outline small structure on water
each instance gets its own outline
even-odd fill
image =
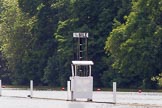
[[[91,66],[94,64],[93,61],[88,60],[88,33],[73,33],[73,46],[74,60],[72,62],[71,66],[72,72],[72,76],[70,78],[70,82],[68,84],[68,90],[69,100],[75,100],[80,98],[84,98],[88,100],[88,101],[92,101],[93,85],[93,79],[91,70]]]

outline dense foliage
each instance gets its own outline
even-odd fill
[[[162,0],[100,0],[102,1],[94,0],[0,0],[0,51],[0,78],[4,80],[6,84],[11,84],[24,85],[28,84],[31,79],[38,85],[65,86],[68,79],[71,74],[70,64],[73,59],[73,53],[72,48],[73,44],[72,37],[73,32],[89,32],[89,40],[88,53],[89,59],[94,61],[95,65],[93,66],[94,86],[97,87],[110,87],[113,81],[117,81],[120,87],[130,88],[131,87],[137,88],[141,87],[146,88],[155,88],[160,87],[162,72],[162,62],[161,64],[162,52],[160,49],[162,48],[162,22],[161,18],[162,14]]]
[[[126,23],[121,24],[113,29],[108,38],[105,49],[109,52],[111,53],[111,57],[113,58],[112,67],[117,70],[118,75],[124,79],[117,79],[119,83],[120,84],[124,87],[129,84],[129,87],[134,87],[153,88],[157,88],[158,86],[158,80],[161,78],[162,66],[161,60],[162,56],[162,50],[161,52],[162,44],[162,24],[161,20],[162,10],[162,0],[155,0],[157,1],[149,0],[138,0],[138,2],[133,2],[132,10],[131,11],[126,20],[127,20]]]

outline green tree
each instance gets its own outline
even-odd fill
[[[104,45],[107,36],[112,29],[113,24],[113,20],[118,14],[118,20],[123,20],[123,16],[122,12],[125,12],[124,9],[119,11],[119,8],[126,5],[122,4],[125,2],[119,0],[115,1],[111,0],[107,1],[108,0],[99,1],[89,0],[79,1],[81,0],[77,0],[73,2],[72,1],[70,7],[71,13],[68,18],[64,20],[59,22],[59,25],[57,30],[56,37],[60,40],[59,45],[59,50],[60,48],[62,52],[67,50],[66,55],[67,53],[69,57],[65,56],[62,57],[66,57],[65,59],[69,58],[67,62],[66,63],[70,65],[68,62],[72,63],[71,62],[70,57],[72,60],[72,33],[75,32],[89,32],[89,49],[88,56],[89,54],[89,59],[94,61],[95,65],[94,67],[93,65],[93,74],[94,78],[95,86],[103,86],[101,81],[101,77],[103,73],[103,71],[107,71],[108,69],[105,58]],[[130,1],[128,0],[124,0],[128,2]]]
[[[60,63],[61,63],[59,58],[61,58],[57,50],[57,41],[54,34],[57,33],[57,29],[59,22],[67,18],[68,16],[68,9],[67,7],[69,2],[65,0],[59,1],[52,0],[42,1],[36,0],[34,1],[30,0],[29,2],[25,0],[26,1],[19,0],[19,6],[24,13],[28,15],[36,17],[36,21],[32,27],[32,28],[31,32],[33,36],[32,38],[31,49],[28,54],[28,55],[25,60],[25,61],[29,61],[24,65],[24,70],[28,70],[27,71],[26,73],[30,73],[30,74],[26,76],[30,76],[30,78],[34,79],[36,84],[43,84],[59,86],[63,84],[59,82],[63,80],[63,79],[60,73],[63,67],[61,67]],[[65,85],[65,81],[63,81],[64,83]]]
[[[30,19],[22,13],[17,4],[18,4],[17,0],[9,1],[11,0],[6,0],[4,1],[3,2],[3,10],[1,13],[1,21],[0,26],[1,24],[0,35],[1,41],[2,43],[1,50],[3,54],[3,55],[7,61],[7,66],[11,73],[10,74],[12,78],[13,83],[17,84],[20,83],[25,83],[23,82],[27,79],[26,78],[25,74],[22,68],[23,66],[23,58],[26,54],[30,48],[31,36],[32,38],[31,32],[30,34],[31,26],[32,24],[34,19]]]
[[[114,61],[112,65],[113,68],[118,70],[118,71],[122,76],[124,80],[120,80],[120,82],[121,86],[126,87],[137,87],[152,88],[156,88],[157,86],[157,81],[155,77],[159,76],[161,72],[161,64],[159,60],[161,52],[159,49],[161,48],[161,21],[158,19],[161,19],[161,0],[157,0],[156,2],[152,0],[141,0],[137,1],[132,1],[133,5],[131,13],[128,15],[126,23],[120,25],[113,29],[106,43],[106,48],[105,46],[106,51],[111,53],[111,55],[114,59]]]
[[[34,80],[35,84],[40,85],[44,84],[48,85],[63,86],[67,83],[66,82],[71,74],[70,64],[73,58],[72,44],[73,42],[72,36],[73,32],[89,32],[89,49],[88,56],[89,54],[89,59],[94,61],[95,65],[93,68],[94,84],[96,86],[109,86],[111,83],[107,84],[108,78],[112,81],[114,77],[120,75],[117,73],[118,69],[114,69],[109,65],[115,60],[113,56],[108,52],[108,60],[106,56],[104,49],[104,44],[108,35],[112,29],[125,22],[124,16],[129,13],[131,4],[130,5],[131,0],[105,0],[101,1],[87,0],[82,1],[78,0],[37,0],[23,0],[13,1],[5,0],[3,3],[4,7],[0,17],[2,17],[1,24],[2,27],[1,32],[2,48],[3,56],[6,58],[9,69],[11,71],[12,81],[17,84],[27,84],[30,79]],[[119,81],[123,79],[118,78]],[[114,21],[116,22],[114,25]],[[107,72],[111,71],[111,73]]]
[[[22,11],[31,16],[32,16],[36,15],[39,10],[43,5],[44,4],[40,4],[44,1],[42,0],[18,0],[18,4]]]

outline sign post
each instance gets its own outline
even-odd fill
[[[116,105],[116,82],[113,82],[113,101]]]
[[[0,80],[0,96],[2,96],[2,80]]]
[[[33,80],[30,80],[30,96],[32,99],[33,95]]]

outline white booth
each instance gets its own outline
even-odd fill
[[[70,77],[70,81],[68,81],[68,100],[74,100],[82,98],[89,100],[87,101],[92,101],[93,83],[93,78],[91,74],[91,67],[94,63],[88,59],[88,33],[73,33],[73,52],[74,58],[71,65],[72,76]]]
[[[71,67],[72,69],[72,76],[70,78],[70,89],[67,89],[70,91],[68,91],[70,95],[70,100],[74,100],[82,98],[89,100],[87,101],[92,101],[93,85],[93,77],[91,75],[91,67],[94,63],[91,61],[72,61]]]

